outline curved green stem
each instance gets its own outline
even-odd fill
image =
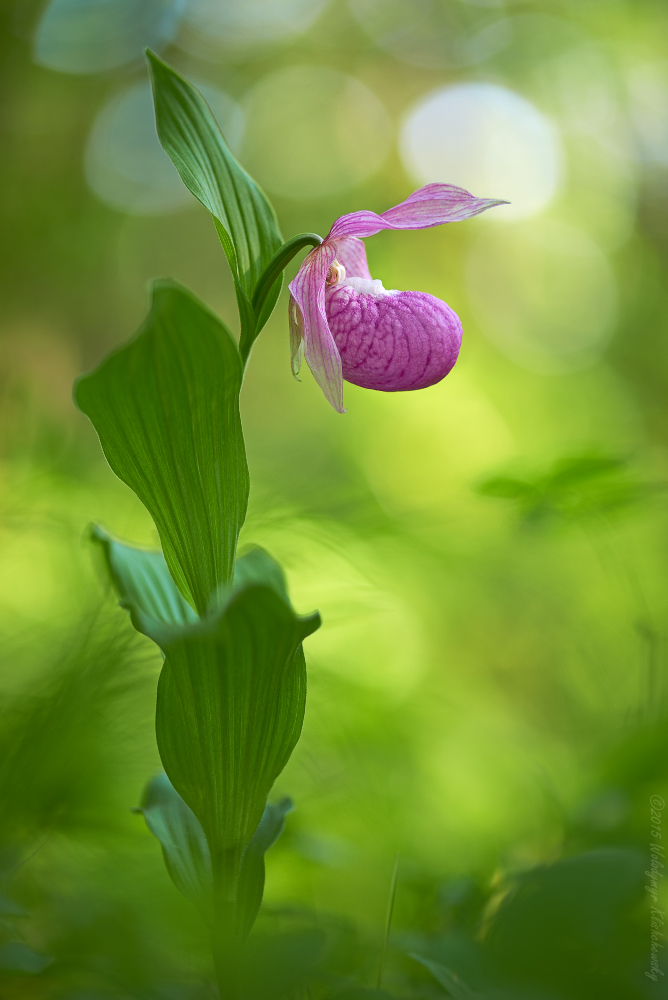
[[[263,309],[274,285],[285,267],[300,250],[307,246],[317,247],[324,241],[317,234],[305,233],[296,236],[284,243],[274,255],[264,270],[255,288],[250,306],[252,310],[252,317],[251,322],[253,326],[249,336],[242,336],[240,346],[243,364],[245,365],[253,343],[268,318],[268,314],[263,316]]]
[[[220,1000],[239,1000],[242,938],[240,934],[237,908],[235,900],[238,886],[238,878],[241,860],[241,850],[211,850],[214,905],[214,917],[210,938]]]
[[[315,233],[307,233],[297,235],[284,243],[274,255],[263,272],[253,294],[252,303],[255,315],[258,316],[273,284],[285,267],[300,250],[307,246],[316,247],[323,243],[323,239]]]
[[[267,301],[277,280],[281,278],[282,271],[297,253],[306,246],[316,247],[323,243],[323,239],[315,233],[306,233],[295,236],[282,245],[273,256],[264,270],[256,286],[250,303],[237,288],[241,321],[241,334],[239,347],[244,368],[247,363],[253,344],[269,317],[275,303],[275,298]]]

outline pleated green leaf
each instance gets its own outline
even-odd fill
[[[249,843],[243,856],[237,892],[237,902],[238,920],[241,935],[245,937],[251,930],[261,906],[265,881],[265,853],[276,841],[283,831],[287,814],[293,810],[293,804],[290,798],[286,797],[276,803],[266,805],[261,821]]]
[[[120,598],[120,604],[130,612],[134,627],[139,631],[152,637],[159,625],[181,627],[191,625],[198,620],[196,613],[177,588],[169,571],[162,552],[137,547],[116,538],[99,525],[91,527],[91,540],[99,546],[103,553],[108,574]]]
[[[214,889],[210,850],[201,824],[171,784],[166,774],[162,773],[154,777],[147,786],[140,809],[150,830],[161,843],[165,865],[177,889],[195,905],[209,925],[214,922]],[[241,937],[246,937],[252,928],[260,908],[264,888],[265,872],[264,856],[283,831],[286,815],[294,808],[291,799],[285,798],[276,803],[267,803],[258,827],[244,852],[240,867],[236,902],[237,920]]]
[[[317,614],[300,619],[272,586],[253,584],[233,592],[222,612],[190,628],[183,636],[163,643],[166,659],[159,681],[156,720],[156,731],[161,759],[173,785],[201,822],[212,851],[215,878],[224,870],[236,871],[243,851],[260,823],[269,791],[288,760],[301,732],[305,705],[306,673],[301,642],[321,624]]]
[[[199,621],[197,614],[183,597],[173,581],[162,552],[139,547],[114,536],[99,524],[90,527],[90,540],[101,549],[109,578],[119,597],[121,606],[130,612],[134,628],[152,638],[179,634],[181,630]],[[289,606],[289,599],[284,575],[279,564],[262,548],[255,546],[250,548],[235,561],[233,589],[237,590],[252,584],[264,584],[272,588]],[[219,601],[229,600],[230,590],[219,592]]]
[[[172,282],[156,282],[150,314],[137,336],[106,359],[94,372],[78,380],[75,389],[76,404],[92,420],[111,468],[132,489],[149,510],[158,529],[167,566],[181,593],[201,616],[207,609],[214,593],[231,586],[237,537],[246,514],[249,484],[238,402],[242,373],[239,353],[231,334],[221,321],[187,290]]]
[[[282,242],[274,210],[264,194],[233,156],[208,105],[200,93],[173,69],[149,51],[148,56],[153,84],[157,128],[161,143],[176,167],[185,185],[213,216],[235,283],[241,321],[241,355],[245,362],[253,341],[273,310],[281,290],[282,274],[277,275],[268,295],[257,312],[252,308],[253,295],[263,272]]]
[[[167,870],[177,889],[195,905],[208,923],[212,923],[214,914],[212,873],[210,852],[202,827],[192,811],[174,789],[166,774],[159,774],[150,781],[145,791],[140,809],[150,830],[160,841]]]

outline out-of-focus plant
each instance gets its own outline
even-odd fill
[[[565,456],[556,461],[547,471],[524,477],[497,474],[478,483],[475,490],[482,496],[513,501],[524,520],[535,522],[551,521],[569,523],[608,516],[624,510],[645,498],[660,488],[659,484],[645,483],[634,476],[625,458],[591,452]]]
[[[139,334],[76,384],[75,400],[94,425],[110,467],[133,490],[154,518],[163,551],[137,549],[96,526],[91,537],[103,550],[109,575],[136,629],[153,640],[165,655],[157,696],[156,735],[165,773],[149,783],[141,809],[150,828],[161,842],[167,869],[177,888],[195,904],[208,926],[221,998],[237,998],[241,989],[242,947],[257,917],[264,889],[264,854],[280,834],[291,800],[267,805],[268,794],[299,739],[305,710],[306,674],[302,642],[321,624],[317,612],[301,618],[292,610],[281,568],[259,547],[238,556],[237,542],[247,509],[249,481],[239,409],[243,372],[253,344],[277,302],[285,266],[305,245],[314,247],[292,285],[293,365],[304,341],[307,360],[330,401],[341,410],[341,377],[388,391],[426,386],[444,377],[456,360],[461,334],[459,319],[443,302],[421,292],[387,292],[369,276],[361,237],[386,228],[423,228],[468,217],[496,204],[449,185],[429,185],[383,216],[364,211],[339,219],[326,239],[305,233],[283,244],[271,204],[232,155],[200,93],[151,53],[158,135],[187,186],[212,215],[234,279],[240,319],[239,346],[226,326],[187,290],[170,280],[155,283],[151,311]]]

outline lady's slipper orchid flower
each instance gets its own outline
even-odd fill
[[[358,211],[338,218],[323,243],[308,254],[290,287],[290,325],[293,374],[298,374],[303,354],[323,393],[336,410],[344,413],[342,399],[343,379],[360,386],[383,391],[415,390],[432,385],[444,378],[455,364],[460,348],[462,332],[459,318],[445,302],[425,292],[385,290],[381,281],[370,278],[363,239],[386,229],[421,229],[469,218],[505,201],[477,198],[458,186],[433,183],[419,189],[400,204],[379,215],[370,211]]]

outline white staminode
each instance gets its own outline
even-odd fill
[[[399,290],[388,290],[384,289],[381,279],[367,279],[359,277],[348,277],[339,282],[340,285],[353,288],[356,292],[366,294],[376,298],[381,298],[388,295],[394,295],[399,294]]]

